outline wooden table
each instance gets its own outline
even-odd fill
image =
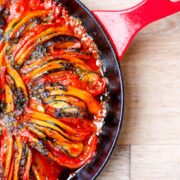
[[[177,14],[153,24],[147,27],[142,31],[138,35],[134,40],[131,45],[121,64],[125,83],[125,114],[122,131],[113,155],[105,168],[97,180],[107,180],[111,179],[118,180],[180,180],[180,14]],[[141,0],[83,0],[81,1],[91,9],[120,9],[130,7]]]

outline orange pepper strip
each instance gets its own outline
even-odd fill
[[[102,108],[98,101],[89,93],[85,91],[72,87],[68,87],[67,90],[68,91],[64,91],[60,89],[56,89],[51,87],[46,87],[45,89],[49,90],[50,95],[69,95],[77,97],[85,102],[88,107],[89,112],[93,114],[98,115],[98,114]]]
[[[50,122],[57,125],[63,129],[71,133],[77,134],[77,131],[72,128],[69,126],[63,123],[59,120],[52,117],[46,114],[39,112],[32,111],[28,109],[27,111],[27,115],[28,115],[33,118],[41,120],[41,121]]]
[[[49,71],[54,69],[58,69],[63,68],[63,65],[60,64],[60,61],[55,61],[48,63],[43,66],[38,68],[34,70],[29,73],[28,73],[25,75],[23,77],[24,82],[28,83],[30,80],[38,77],[44,73],[48,72]]]
[[[67,134],[61,130],[61,129],[54,125],[50,123],[42,121],[35,119],[31,119],[31,122],[40,126],[41,126],[53,129],[54,130],[55,130],[60,133],[65,137],[69,139],[71,139],[71,137]]]
[[[27,160],[25,168],[25,172],[23,173],[22,180],[28,180],[29,178],[31,165],[32,163],[32,153],[30,149],[28,151]]]
[[[91,68],[84,63],[84,61],[78,58],[73,57],[69,56],[68,57],[63,55],[64,56],[60,56],[56,58],[55,58],[51,56],[47,57],[43,59],[36,60],[36,61],[28,65],[24,66],[21,70],[22,73],[27,73],[39,66],[43,65],[45,62],[53,60],[61,60],[65,62],[66,62],[67,59],[67,62],[77,63],[75,65],[76,67],[80,67],[85,70],[91,70]]]
[[[7,151],[5,165],[5,178],[7,178],[10,170],[11,161],[13,153],[13,140],[11,136],[8,136],[7,142],[8,141]]]
[[[61,35],[70,35],[70,34],[67,29],[68,28],[62,27],[54,27],[50,28],[45,31],[44,31],[36,36],[29,40],[25,45],[18,53],[15,58],[15,62],[20,65],[24,62],[25,58],[30,54],[34,47],[56,36]]]
[[[78,48],[80,48],[81,44],[79,41],[74,42],[68,41],[66,42],[61,42],[54,44],[49,47],[49,50],[53,52],[53,51],[57,49],[57,50],[62,49],[70,49],[74,47],[75,49],[76,44],[78,44]]]
[[[5,31],[5,34],[8,35],[10,34],[8,34],[12,29],[13,31],[13,26],[20,21],[20,18],[17,18],[11,21],[10,22],[7,27]]]
[[[14,45],[10,51],[12,54],[13,52],[13,57],[15,57],[18,53],[29,41],[31,39],[36,35],[39,34],[50,26],[51,25],[44,25],[40,24],[42,25],[38,25],[26,33],[25,34],[20,40],[18,43],[19,44]]]
[[[14,173],[13,180],[18,180],[19,179],[18,176],[19,169],[20,165],[21,157],[22,157],[23,145],[21,140],[20,137],[16,137],[15,140],[17,147],[17,152],[15,154],[15,160],[14,169]]]
[[[14,78],[15,83],[18,88],[21,88],[24,94],[26,99],[28,99],[28,96],[26,88],[18,72],[11,66],[9,62],[7,62],[7,70],[9,75]]]
[[[6,43],[4,47],[0,53],[0,66],[1,68],[4,64],[5,66],[5,57],[6,51],[9,45],[9,43]]]
[[[70,156],[76,157],[81,154],[81,153],[83,149],[83,145],[80,141],[80,143],[73,143],[68,140],[55,131],[51,130],[47,128],[39,127],[35,126],[40,130],[43,131],[46,135],[55,140],[65,151],[70,152],[68,153],[72,155]],[[74,152],[72,151],[71,153],[71,149],[76,149],[76,151]]]
[[[21,72],[25,74],[35,69],[41,65],[41,66],[48,61],[57,59],[53,57],[46,57],[42,59],[35,60],[35,63],[34,61],[30,64],[29,65],[25,65],[25,66],[21,68]]]
[[[13,112],[14,108],[14,100],[12,91],[10,87],[6,84],[5,85],[5,94],[6,92],[5,97],[7,106],[6,111],[8,113]]]
[[[35,166],[32,166],[32,170],[35,176],[36,180],[45,180],[45,177],[41,177],[40,174]]]
[[[70,142],[70,141],[61,135],[57,132],[51,129],[36,125],[33,126],[35,127],[39,130],[51,137],[55,137],[53,138],[60,140],[58,141],[66,142]]]
[[[34,126],[32,125],[30,126],[28,126],[27,129],[31,132],[38,136],[38,137],[42,139],[46,138],[45,134],[44,134],[41,132],[36,128],[35,129],[35,124]]]
[[[54,135],[52,136],[58,136],[59,140],[63,141],[64,142],[69,142],[69,140],[77,142],[81,142],[84,141],[85,137],[83,136],[71,136],[73,135],[69,136],[67,133],[66,135],[63,131],[63,134],[61,133],[63,136],[62,136],[57,132],[56,131],[51,129],[50,132],[52,134]],[[45,127],[34,124],[33,126],[47,134],[47,126],[45,129]]]
[[[65,53],[61,55],[60,54],[59,58],[67,60],[74,63],[79,63],[76,65],[78,66],[78,64],[82,65],[81,67],[85,66],[84,67],[83,69],[92,70],[85,62],[84,64],[84,61],[82,59],[75,57],[74,56],[67,53],[68,54]]]
[[[21,27],[22,26],[28,21],[33,18],[36,17],[46,15],[50,12],[47,10],[39,10],[41,11],[29,12],[15,27],[14,27],[12,32],[11,32],[9,36],[12,38],[13,38],[15,34]]]
[[[8,177],[8,180],[12,180],[13,178],[12,179],[13,175],[14,165],[15,160],[14,162],[14,158],[13,156],[10,169]]]
[[[27,57],[31,54],[35,47],[36,46],[43,43],[44,42],[54,37],[62,34],[62,32],[58,32],[60,33],[54,33],[45,37],[41,40],[37,42],[34,44],[33,44],[23,51],[24,52],[19,55],[19,59],[17,58],[16,57],[17,61],[15,59],[15,63],[16,61],[18,65],[24,64],[23,63]]]

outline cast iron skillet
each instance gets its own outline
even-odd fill
[[[122,122],[123,114],[124,102],[124,98],[123,81],[120,66],[118,61],[122,56],[127,48],[130,42],[135,35],[141,28],[150,23],[156,20],[172,14],[176,12],[180,11],[180,2],[173,3],[168,0],[145,0],[136,6],[130,9],[123,11],[111,11],[107,12],[103,11],[95,11],[94,14],[87,9],[79,0],[61,0],[60,2],[64,5],[71,15],[80,19],[81,20],[89,35],[91,35],[96,43],[101,54],[101,58],[103,66],[106,70],[105,74],[109,81],[109,92],[108,111],[102,131],[99,143],[97,147],[97,152],[95,156],[91,162],[79,170],[74,177],[70,178],[76,180],[95,179],[103,168],[110,156],[113,150],[119,134]],[[67,179],[69,175],[67,171],[61,175],[60,180]],[[103,21],[105,32],[101,26]],[[112,33],[109,37],[106,34],[107,32]],[[116,29],[117,27],[122,29]],[[99,19],[99,22],[96,20]],[[121,38],[120,40],[117,38]],[[114,45],[116,45],[116,49]]]

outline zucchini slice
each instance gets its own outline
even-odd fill
[[[70,155],[70,156],[75,157],[79,156],[82,153],[83,149],[83,144],[80,142],[76,143],[72,142],[65,138],[61,135],[55,131],[48,128],[46,128],[38,126],[39,127],[35,126],[38,128],[44,133],[51,139],[57,143],[62,149]]]
[[[58,87],[46,87],[45,89],[49,91],[49,95],[53,96],[58,95],[68,95],[76,97],[80,99],[85,102],[88,108],[89,112],[95,115],[98,115],[100,112],[102,108],[98,101],[89,93],[86,91],[81,90],[73,87],[67,87],[67,91],[64,91],[62,90]]]

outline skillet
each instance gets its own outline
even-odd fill
[[[68,178],[74,180],[95,179],[102,170],[109,158],[113,150],[117,140],[121,128],[123,116],[124,102],[124,97],[123,80],[120,66],[119,61],[122,58],[134,36],[145,26],[152,22],[170,15],[180,11],[180,2],[173,2],[169,0],[144,0],[139,4],[132,8],[122,11],[97,11],[91,12],[78,0],[62,0],[61,2],[67,9],[71,15],[80,19],[83,25],[86,29],[89,35],[92,36],[99,49],[104,69],[105,69],[105,75],[108,79],[109,83],[109,96],[107,114],[100,138],[100,141],[97,148],[97,152],[95,156],[91,162],[77,171],[75,176]],[[66,172],[61,175],[60,179],[67,179],[70,173]]]
[[[102,133],[100,136],[100,142],[98,145],[96,154],[92,161],[87,165],[77,172],[77,175],[71,179],[94,179],[100,172],[107,161],[110,155],[115,144],[117,138],[119,134],[123,113],[123,104],[124,100],[123,85],[122,77],[119,63],[118,62],[118,58],[115,53],[111,44],[105,33],[102,29],[100,25],[95,18],[87,8],[79,1],[74,1],[64,0],[60,2],[62,2],[72,16],[76,17],[81,19],[83,25],[86,29],[89,35],[93,37],[95,42],[98,46],[98,48],[101,53],[101,57],[103,64],[103,66],[107,69],[105,74],[109,81],[109,93],[110,91],[109,98],[108,104],[109,104],[108,110],[108,114],[105,120],[105,124],[103,127]],[[60,179],[67,179],[70,173],[66,172],[62,173]]]
[[[110,42],[98,23],[86,8],[77,1],[71,1],[78,4],[70,5],[68,4],[70,1],[62,1],[72,15],[80,18],[83,22],[90,35],[95,39],[97,44],[100,51],[103,62],[104,71],[106,75],[109,80],[109,98],[110,96],[109,102],[108,115],[106,119],[106,123],[103,130],[101,137],[97,154],[92,162],[91,161],[92,166],[85,166],[81,171],[77,172],[77,176],[73,178],[80,179],[93,179],[98,173],[100,171],[107,160],[114,146],[120,127],[122,118],[123,106],[123,91],[122,78],[120,72],[120,68],[118,65],[117,57]],[[129,33],[130,37],[136,33],[140,26],[133,26],[135,31],[131,31],[130,24],[135,25],[130,23],[134,16],[139,20],[139,14],[132,15],[130,12],[125,14],[129,16],[125,16],[124,17],[125,13],[119,12],[113,12],[113,17],[120,16],[122,21],[119,22],[124,22],[124,27],[122,26],[124,31],[124,35],[126,35]],[[153,1],[147,0],[141,4],[135,9],[142,9],[139,7],[145,7],[148,3]],[[96,17],[99,14],[103,15],[98,17],[102,18],[105,17],[103,12],[95,12]],[[113,19],[106,18],[111,24]],[[65,175],[59,179],[67,179]],[[72,11],[71,10],[70,6],[74,7]],[[124,40],[128,40],[126,36]],[[143,23],[139,25],[146,24]],[[122,48],[121,50],[126,50]],[[120,37],[123,39],[123,36]]]

